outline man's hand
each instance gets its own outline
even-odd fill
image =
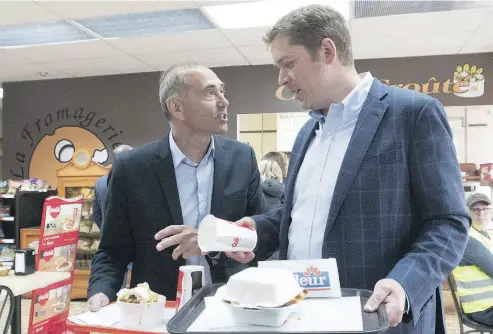
[[[226,256],[230,257],[238,262],[245,264],[248,263],[254,259],[255,255],[253,252],[225,252]],[[249,217],[245,217],[241,219],[234,223],[240,226],[256,229],[256,224],[254,220]]]
[[[364,308],[365,311],[370,312],[375,312],[378,308],[380,304],[385,303],[387,313],[390,326],[395,327],[401,322],[403,317],[406,298],[406,293],[402,286],[396,281],[392,279],[382,279],[376,283],[373,294],[369,299]]]
[[[97,293],[88,299],[87,303],[88,307],[91,312],[96,312],[100,310],[100,308],[105,306],[109,304],[109,299],[105,294],[101,293]]]
[[[197,235],[198,233],[196,229],[185,225],[171,225],[155,234],[155,240],[161,240],[156,247],[159,252],[174,245],[178,245],[172,253],[172,257],[175,261],[181,256],[186,259],[196,255],[201,255],[197,240]]]

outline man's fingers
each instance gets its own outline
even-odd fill
[[[180,234],[176,235],[173,235],[169,237],[164,239],[156,245],[156,249],[159,251],[161,251],[167,248],[172,246],[181,244],[182,241],[185,235],[186,234]]]
[[[155,240],[160,240],[164,238],[168,237],[172,235],[180,234],[181,233],[185,230],[186,226],[182,225],[171,225],[162,230],[161,230],[155,234]]]
[[[373,293],[365,305],[364,310],[368,312],[373,312],[377,310],[379,306],[385,299],[388,296],[388,292],[387,292],[383,289],[379,287],[378,282]]]
[[[235,224],[241,227],[244,227],[252,229],[256,229],[256,224],[254,220],[252,218],[248,217],[244,217],[239,220],[235,222]]]
[[[172,254],[172,258],[175,260],[176,260],[184,253],[185,249],[185,247],[184,246],[180,244],[174,250]]]
[[[403,314],[402,310],[399,310],[397,305],[395,304],[397,303],[390,302],[386,304],[386,310],[388,318],[389,323],[391,327],[396,327],[402,320]]]

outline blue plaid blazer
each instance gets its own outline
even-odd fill
[[[323,258],[336,257],[342,287],[373,290],[375,283],[382,278],[393,278],[404,287],[410,302],[410,311],[401,324],[388,332],[395,333],[445,333],[441,286],[442,282],[460,262],[466,245],[471,221],[465,203],[465,197],[451,132],[444,109],[436,99],[411,90],[387,86],[375,79],[367,99],[362,108],[339,173],[326,226],[322,254]],[[284,197],[284,206],[254,218],[259,236],[257,256],[261,259],[270,254],[279,246],[280,259],[287,259],[288,238],[295,181],[309,144],[314,137],[317,121],[311,118],[300,131],[293,147]]]

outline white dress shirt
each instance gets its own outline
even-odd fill
[[[291,260],[322,259],[322,247],[326,225],[331,205],[334,190],[340,169],[359,114],[371,88],[374,79],[370,73],[360,75],[362,79],[349,95],[339,104],[331,104],[326,117],[319,110],[310,112],[310,116],[316,118],[319,123],[319,128],[307,151],[295,183],[293,202],[293,208],[291,214],[292,221],[289,230],[289,242],[287,259]]]
[[[210,213],[211,207],[211,201],[213,186],[214,162],[214,141],[211,137],[211,143],[208,151],[199,164],[193,162],[180,150],[170,131],[169,141],[175,172],[183,221],[184,225],[191,226],[197,229],[201,220]],[[186,260],[187,265],[199,265],[204,266],[205,283],[210,285],[211,279],[210,268],[204,256],[194,256]]]

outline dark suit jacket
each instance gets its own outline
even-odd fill
[[[375,283],[382,278],[393,278],[403,286],[409,298],[411,315],[406,318],[412,322],[402,324],[389,332],[404,333],[444,333],[444,324],[441,291],[441,283],[460,261],[467,241],[470,218],[466,209],[464,192],[452,136],[443,107],[436,99],[411,90],[386,86],[375,79],[360,113],[337,179],[326,227],[322,252],[323,258],[336,257],[342,287],[373,290]],[[318,123],[312,119],[307,122],[298,135],[293,148],[285,194],[284,206],[265,215],[253,217],[257,223],[259,239],[257,252],[261,254],[273,252],[272,240],[280,236],[280,259],[286,259],[289,241],[288,237],[295,181],[310,142],[313,138]]]
[[[108,191],[108,175],[105,175],[96,180],[94,192],[93,213],[93,219],[97,226],[101,229],[104,219],[105,207],[105,203]]]
[[[183,221],[178,191],[168,137],[164,139],[118,155],[113,164],[110,178],[106,213],[99,250],[92,262],[88,293],[88,298],[99,292],[106,294],[110,300],[115,300],[128,263],[133,262],[131,286],[147,281],[151,288],[171,300],[175,300],[179,266],[186,264],[182,258],[176,261],[171,258],[173,249],[167,249],[161,252],[156,251],[157,241],[153,238],[157,232],[170,225],[182,225]],[[261,214],[267,210],[260,186],[260,177],[254,152],[248,145],[219,136],[214,136],[215,143],[213,192],[211,202],[211,214],[233,222],[247,215]],[[227,270],[235,262],[224,257],[210,269],[213,282],[225,281],[228,275]]]

